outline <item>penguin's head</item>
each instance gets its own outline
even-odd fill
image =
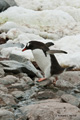
[[[30,50],[28,49],[32,50],[37,49],[42,49],[44,51],[50,50],[49,49],[46,44],[43,43],[38,41],[31,41],[29,42],[28,42],[24,49],[21,51]]]
[[[22,51],[29,50],[27,49],[32,49],[34,45],[30,42],[28,42],[25,47]]]

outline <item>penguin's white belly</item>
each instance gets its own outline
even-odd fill
[[[38,49],[33,50],[32,52],[34,56],[35,60],[42,71],[44,72],[45,76],[46,77],[50,76],[50,70],[51,62],[50,55],[47,54],[46,56],[43,51],[44,50]]]

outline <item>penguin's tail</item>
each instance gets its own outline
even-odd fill
[[[73,66],[67,67],[66,67],[64,71],[72,71],[76,66],[74,64]]]

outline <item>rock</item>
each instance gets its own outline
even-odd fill
[[[74,88],[73,84],[72,84],[68,81],[62,80],[64,79],[60,79],[56,81],[56,85],[54,86],[64,89],[70,89]]]
[[[0,83],[5,85],[12,84],[18,81],[19,81],[19,79],[12,75],[7,75],[6,77],[0,78]]]
[[[5,10],[11,6],[17,6],[16,2],[13,0],[0,0],[0,12],[1,12]]]
[[[0,45],[0,49],[5,48],[12,47],[16,47],[23,48],[25,46],[21,43],[8,43]],[[12,56],[11,54],[10,57]],[[13,59],[13,58],[12,57],[12,59]]]
[[[22,63],[23,62],[29,61],[27,59],[22,56],[14,54],[10,54],[9,58],[10,60],[14,60]]]
[[[75,97],[75,96],[68,94],[63,94],[61,97],[62,101],[69,103],[78,107],[80,103],[78,99],[78,98]]]
[[[39,87],[35,85],[36,86],[31,87],[31,89],[25,91],[24,98],[27,100],[31,99],[34,95],[37,95],[35,94],[39,91]]]
[[[40,100],[47,99],[52,99],[57,97],[55,93],[49,90],[45,90],[45,91],[38,92],[37,94],[32,96],[32,97]]]
[[[0,100],[0,107],[5,106],[6,106],[6,104],[1,95]],[[0,94],[4,94],[4,92],[0,90]]]
[[[11,6],[17,6],[16,2],[14,1],[16,0],[4,0]]]
[[[12,112],[5,109],[0,109],[0,120],[16,120],[14,118],[14,114]]]
[[[80,91],[80,81],[76,86]]]
[[[3,105],[15,105],[16,103],[13,96],[9,94],[7,94],[1,93],[0,96],[0,100],[2,101]],[[0,105],[2,106],[1,102]]]
[[[8,40],[0,37],[0,45],[6,43],[7,41]]]
[[[80,93],[80,90],[77,88],[75,88],[74,91],[76,93]]]
[[[67,71],[62,74],[60,74],[58,78],[61,79],[62,79],[69,82],[74,85],[76,85],[80,83],[80,71]]]
[[[4,66],[0,65],[0,78],[4,76],[5,72],[4,73],[3,67]]]
[[[42,76],[41,73],[33,66],[33,64],[28,60],[26,58],[23,58],[22,56],[19,56],[19,55],[13,55],[13,57],[11,59],[13,59],[13,60],[4,60],[4,61],[0,61],[0,63],[4,66],[4,70],[6,72],[20,73],[21,72],[27,73],[29,77],[30,76],[30,77],[34,77],[37,76],[37,77],[40,77],[41,79]],[[7,67],[5,67],[6,65]],[[15,59],[15,60],[14,60]],[[19,61],[19,62],[18,61]]]
[[[4,93],[8,93],[8,90],[6,86],[5,88],[5,86],[1,84],[0,86],[0,90],[4,92]]]
[[[11,54],[9,58],[12,60],[15,60],[23,64],[23,68],[25,66],[26,69],[30,70],[30,72],[35,72],[33,73],[37,75],[35,76],[41,77],[39,78],[43,77],[41,74],[34,66],[29,60],[24,57],[19,55]]]
[[[23,98],[24,94],[24,92],[20,91],[13,91],[11,94],[18,99],[19,98]]]
[[[21,107],[19,110],[23,113],[21,114],[24,114],[24,117],[22,117],[26,119],[24,120],[28,119],[26,120],[64,120],[62,119],[69,120],[80,120],[80,112],[79,108],[78,108],[75,106],[71,105],[67,103],[60,103],[60,102],[53,99],[51,100],[45,100],[38,104],[30,105]]]
[[[75,96],[79,99],[80,102],[80,93],[75,93],[77,94],[71,94]]]
[[[17,77],[20,78],[20,81],[24,81],[25,84],[29,86],[33,86],[34,85],[34,81],[25,73],[21,73],[17,74]]]
[[[21,82],[19,83],[15,83],[8,87],[9,89],[13,89],[17,88],[17,89],[22,91],[25,90],[29,89],[29,85],[25,84],[27,83]]]
[[[65,92],[61,90],[58,90],[56,93],[57,96],[63,96],[61,95],[65,94]]]
[[[5,10],[11,6],[4,0],[0,0],[0,12],[4,11]]]
[[[18,78],[28,77],[29,76],[25,73],[20,73],[16,75]]]
[[[25,83],[31,86],[35,84],[34,83],[31,78],[27,76],[23,76],[21,79],[25,81]]]

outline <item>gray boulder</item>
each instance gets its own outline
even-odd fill
[[[38,104],[30,105],[21,107],[20,110],[23,114],[24,116],[22,117],[26,119],[24,120],[80,120],[80,111],[78,107],[77,109],[77,107],[67,103],[61,103],[57,100],[53,99],[51,100],[50,98],[49,100],[45,100]]]
[[[24,96],[24,92],[22,91],[21,91],[15,90],[17,91],[13,91],[11,94],[18,99],[18,98],[22,98]]]
[[[52,99],[57,97],[55,93],[50,90],[44,90],[46,91],[42,91],[38,92],[34,95],[31,97],[38,99],[39,100]]]
[[[4,48],[13,47],[23,48],[25,46],[23,44],[19,43],[5,43],[7,44],[2,44],[0,45],[0,49]]]
[[[12,75],[8,75],[2,78],[0,78],[0,84],[7,85],[12,84],[18,81],[19,79],[16,77]]]
[[[30,61],[24,57],[19,55],[14,54],[10,54],[9,60],[10,58],[10,60],[14,60],[20,63],[18,65],[20,64],[22,66],[20,70],[20,73],[22,70],[22,72],[26,73],[30,76],[32,73],[33,77],[35,75],[40,78],[43,77],[40,72],[41,71],[38,71]],[[27,71],[26,72],[26,70],[27,70]]]
[[[78,107],[80,103],[79,102],[78,98],[75,97],[75,96],[68,94],[63,94],[61,97],[62,101],[69,103]]]
[[[0,12],[4,11],[5,10],[11,6],[5,1],[3,0],[0,0]]]
[[[16,0],[4,0],[11,6],[17,6],[16,2],[14,1]]]
[[[5,10],[11,6],[17,6],[16,2],[13,0],[0,0],[0,12],[1,12]]]
[[[38,77],[42,77],[41,73],[35,68],[31,62],[26,60],[26,62],[21,62],[23,63],[13,60],[3,60],[5,61],[0,61],[0,65],[1,63],[4,67],[3,68],[5,72],[19,73],[22,72],[27,73],[29,77],[32,77],[30,78],[37,76]],[[5,68],[5,66],[6,66],[6,67]]]
[[[74,85],[72,84],[68,81],[62,80],[64,79],[60,79],[56,81],[56,85],[55,86],[64,90],[65,89],[70,89],[74,88]]]

